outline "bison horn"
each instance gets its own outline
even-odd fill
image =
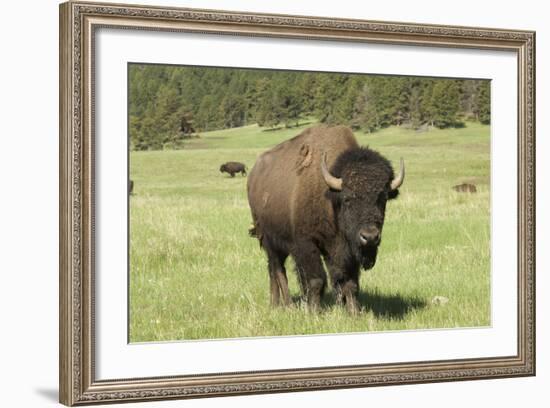
[[[404,161],[402,157],[400,160],[400,171],[398,175],[392,181],[390,186],[391,190],[395,190],[401,186],[404,180],[405,172],[405,170]]]
[[[342,189],[342,179],[340,178],[335,177],[331,175],[327,167],[326,160],[326,151],[323,155],[321,162],[321,169],[323,177],[326,183],[330,188],[334,190],[341,191]]]

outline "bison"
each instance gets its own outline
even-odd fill
[[[226,162],[220,166],[220,172],[224,172],[228,173],[232,177],[234,177],[235,173],[241,173],[242,176],[246,176],[246,169],[247,171],[245,164],[238,162]]]
[[[456,185],[452,187],[455,191],[460,192],[476,193],[477,191],[476,186],[472,184],[467,183],[463,183],[463,184]]]
[[[404,163],[401,158],[400,171],[396,177],[389,161],[374,150],[359,146],[351,130],[343,126],[319,126],[304,130],[301,134],[272,148],[261,155],[250,172],[247,182],[247,192],[253,222],[251,233],[259,239],[260,245],[267,254],[270,283],[271,304],[290,303],[285,261],[290,254],[294,259],[302,293],[309,306],[314,309],[318,307],[326,286],[327,279],[322,260],[327,264],[338,305],[345,303],[350,313],[356,313],[359,309],[357,297],[361,267],[369,270],[375,265],[378,247],[380,243],[387,201],[396,198],[405,174]]]

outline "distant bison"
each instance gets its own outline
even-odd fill
[[[220,172],[224,172],[228,173],[232,177],[234,177],[235,173],[241,173],[242,176],[246,176],[246,169],[247,171],[245,164],[238,162],[228,162],[226,163],[221,165],[220,168]]]
[[[455,191],[460,192],[476,193],[477,191],[476,186],[472,184],[464,183],[462,184],[456,185],[452,187]]]
[[[399,188],[403,182],[405,171],[402,159],[399,173],[395,175],[390,162],[377,152],[358,145],[351,129],[341,126],[320,126],[307,129],[297,136],[274,147],[261,155],[252,169],[248,178],[248,196],[253,222],[250,232],[259,239],[261,247],[267,252],[270,283],[271,301],[273,305],[290,303],[285,265],[285,261],[290,254],[294,258],[302,292],[309,305],[314,308],[318,307],[327,281],[321,257],[328,268],[338,303],[345,303],[351,314],[358,311],[357,295],[359,286],[360,268],[371,269],[375,264],[385,216],[386,202],[397,197]]]
[[[128,189],[130,195],[134,194],[133,193],[133,190],[134,184],[133,180],[129,180],[129,184]]]

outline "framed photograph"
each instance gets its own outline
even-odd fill
[[[525,376],[535,375],[535,32],[525,31],[142,6],[70,2],[60,5],[60,401],[66,405],[185,398]]]

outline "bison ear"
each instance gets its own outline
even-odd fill
[[[298,171],[300,171],[307,167],[311,165],[313,154],[313,149],[311,149],[309,145],[305,143],[301,145],[298,158],[296,162],[296,166],[298,169]]]
[[[395,190],[390,190],[388,194],[388,200],[395,199],[399,194],[399,190],[397,189],[393,189]]]

